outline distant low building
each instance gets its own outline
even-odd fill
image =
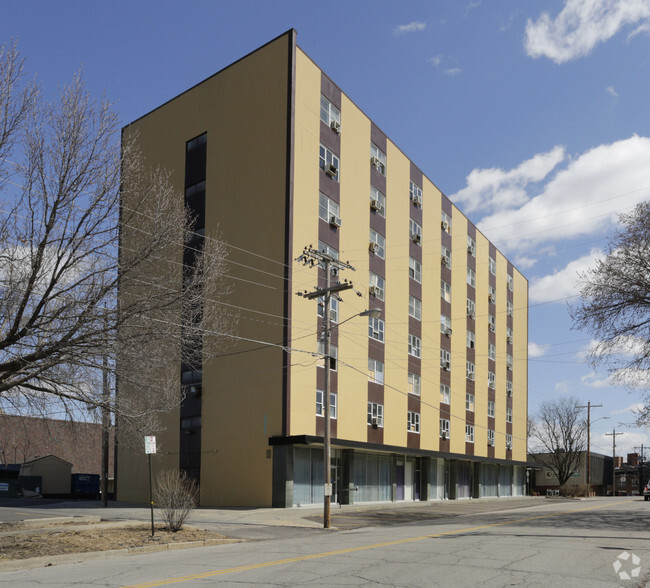
[[[608,489],[611,490],[612,478],[612,457],[597,453],[591,452],[590,471],[591,495],[601,496],[607,494]],[[530,456],[530,460],[540,465],[541,469],[534,472],[531,483],[531,489],[545,495],[549,491],[560,490],[559,480],[546,464],[545,458],[551,454],[535,454]],[[565,486],[570,487],[584,487],[587,483],[587,452],[582,452],[577,466]]]
[[[55,456],[59,459],[71,464],[71,473],[100,474],[101,466],[101,424],[20,416],[0,414],[0,464],[22,464],[43,456]],[[112,478],[113,466],[113,442],[111,434],[109,446],[109,471]]]
[[[71,476],[72,464],[53,455],[49,455],[31,460],[22,464],[20,472],[20,476],[39,476],[42,480],[42,486],[39,492],[44,495],[69,495],[71,492]]]

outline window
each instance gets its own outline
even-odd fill
[[[319,240],[318,247],[319,252],[326,254],[334,259],[338,259],[338,251],[332,247],[325,243]]]
[[[506,329],[507,341],[508,343],[512,343],[513,337],[513,333],[512,328],[508,327]]]
[[[323,391],[317,390],[316,397],[316,416],[324,416]],[[330,419],[337,419],[336,401],[337,395],[333,393],[330,393]]]
[[[450,385],[440,383],[440,402],[446,404],[450,404]]]
[[[513,303],[509,301],[507,301],[507,315],[508,317],[512,317],[513,315]]]
[[[420,413],[413,412],[408,410],[407,419],[407,431],[415,433],[420,433]]]
[[[338,350],[337,346],[330,344],[330,355],[329,353],[330,361],[330,370],[335,371],[337,370],[337,360]],[[318,341],[318,353],[323,356],[325,352],[325,346],[323,341]]]
[[[372,402],[368,402],[367,419],[367,424],[372,426],[383,427],[383,406],[384,405]]]
[[[496,300],[496,291],[495,287],[491,286],[489,286],[488,291],[488,301],[493,304]]]
[[[371,208],[377,212],[380,216],[385,217],[386,198],[384,194],[378,190],[378,189],[371,185],[370,188],[370,196]]]
[[[369,316],[369,337],[378,341],[383,342],[384,340],[384,322],[381,318],[376,318]]]
[[[507,368],[512,369],[513,363],[513,357],[510,353],[506,354],[506,362]]]
[[[422,191],[421,187],[416,184],[412,181],[410,181],[409,191],[410,193],[410,198],[414,205],[422,207]]]
[[[417,222],[410,218],[410,239],[413,240],[417,244],[421,244],[422,234],[422,228]]]
[[[468,253],[475,257],[476,254],[476,243],[474,239],[468,235],[467,238],[467,245]]]
[[[507,289],[510,291],[514,290],[513,289],[513,277],[510,275],[508,275],[507,278]]]
[[[440,328],[441,332],[442,333],[448,336],[452,335],[451,322],[451,318],[443,314],[441,314],[440,324]]]
[[[320,168],[325,171],[328,176],[338,182],[339,180],[339,173],[340,163],[339,158],[328,149],[321,144],[320,146],[319,163]]]
[[[442,229],[448,233],[450,233],[451,229],[451,217],[443,211],[442,210],[441,217],[441,225]]]
[[[487,435],[488,441],[488,445],[490,446],[494,446],[495,444],[495,431],[492,429],[488,429]]]
[[[445,439],[449,439],[450,435],[450,420],[441,418],[440,421],[440,430],[439,434],[440,438]]]
[[[488,316],[488,326],[490,331],[495,331],[496,326],[495,317],[494,315],[490,314]]]
[[[471,411],[473,412],[475,408],[475,399],[474,394],[468,393],[466,393],[466,411]]]
[[[369,274],[369,288],[370,286],[369,294],[373,295],[380,300],[384,300],[385,283],[383,278],[371,272]]]
[[[373,143],[371,143],[370,148],[370,158],[371,166],[378,170],[381,174],[386,175],[386,154]]]
[[[413,394],[419,396],[421,393],[421,379],[420,375],[414,374],[412,373],[408,373],[408,393]]]
[[[475,333],[467,329],[466,334],[466,347],[469,348],[475,348]]]
[[[448,370],[450,369],[451,355],[449,351],[442,349],[440,351],[440,367],[443,369]]]
[[[369,380],[379,384],[384,384],[384,365],[382,361],[368,358],[368,364]]]
[[[385,238],[374,230],[370,228],[370,243],[375,244],[373,248],[374,253],[380,258],[383,259],[385,258]]]
[[[488,417],[490,417],[494,418],[495,416],[495,402],[493,401],[488,401]]]
[[[414,296],[410,295],[409,300],[409,315],[417,320],[421,320],[421,301]]]
[[[320,108],[320,117],[323,122],[329,126],[331,126],[333,122],[338,123],[339,127],[341,122],[339,109],[332,104],[325,96],[321,95]]]
[[[489,272],[494,275],[496,275],[496,260],[490,256],[489,259],[489,265],[488,263],[489,268]]]
[[[409,257],[409,277],[419,283],[421,283],[422,278],[421,277],[421,264],[415,258]]]
[[[332,219],[332,217],[340,217],[340,208],[338,204],[324,194],[319,192],[319,218],[329,223]]]
[[[474,426],[466,423],[465,428],[466,442],[473,443],[474,443]]]
[[[492,360],[496,360],[496,348],[494,344],[490,343],[488,345],[488,358]]]
[[[415,335],[409,334],[408,339],[408,354],[418,358],[422,357],[421,356],[421,339]]]
[[[451,304],[451,285],[445,281],[441,279],[441,296],[446,302],[450,302]]]
[[[495,374],[492,372],[488,372],[488,386],[490,389],[494,389],[495,387]]]
[[[467,268],[467,282],[469,286],[475,287],[476,283],[475,272],[471,268]]]
[[[512,396],[513,390],[513,383],[510,381],[506,381],[506,390],[507,396]]]
[[[510,434],[506,434],[506,448],[508,449],[512,449],[512,435]]]
[[[473,318],[475,318],[476,307],[474,301],[470,299],[467,299],[467,313],[468,317]]]
[[[511,423],[512,423],[512,408],[510,407],[506,407],[506,422]]]
[[[334,296],[330,296],[330,320],[335,323],[338,323],[339,299]],[[324,297],[318,297],[318,316],[322,318],[324,317],[324,310],[325,306]]]
[[[447,247],[443,246],[441,248],[441,256],[442,264],[450,269],[451,265],[451,252]]]
[[[466,364],[466,377],[471,380],[475,380],[475,364],[471,362],[467,361]]]

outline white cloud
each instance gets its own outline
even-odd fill
[[[611,413],[612,415],[625,414],[634,414],[643,409],[645,405],[642,403],[634,403],[622,409],[612,411]]]
[[[611,96],[614,98],[618,98],[619,96],[618,92],[617,92],[613,86],[607,86],[606,88],[606,92]]]
[[[563,382],[557,382],[555,385],[555,391],[560,394],[569,394],[570,391],[568,383],[565,381],[561,381]]]
[[[538,182],[544,179],[564,158],[564,147],[556,146],[550,152],[538,154],[520,164],[515,168],[507,171],[499,168],[475,169],[466,177],[467,186],[450,197],[455,203],[462,205],[465,212],[472,212],[477,210],[496,211],[520,205],[526,203],[529,199],[525,189],[531,182]]]
[[[595,372],[591,372],[591,373],[581,377],[581,382],[583,385],[595,388],[599,388],[610,387],[616,385],[611,382],[609,377],[599,378]]]
[[[428,59],[427,62],[432,64],[435,68],[440,70],[447,75],[453,76],[462,73],[462,69],[457,67],[448,67],[442,68],[443,62],[448,61],[454,61],[453,58],[446,57],[441,54],[439,54]]]
[[[426,27],[426,22],[416,21],[403,25],[400,25],[395,28],[393,32],[394,35],[399,35],[407,33],[418,32],[424,30]]]
[[[428,62],[433,64],[435,68],[436,67],[439,67],[442,62],[443,58],[443,55],[438,55],[434,56],[429,59]]]
[[[550,171],[558,155],[554,150],[527,160],[511,171],[495,170],[475,170],[468,175],[468,186],[451,198],[468,205],[463,210],[470,210],[481,207],[480,197],[488,198],[493,208],[504,208],[484,218],[478,224],[479,229],[504,252],[514,252],[521,256],[539,249],[539,244],[560,241],[602,233],[616,221],[618,213],[628,210],[638,203],[647,200],[650,193],[650,138],[635,135],[630,138],[598,146],[576,157],[545,184],[538,195],[530,197],[525,193],[528,183]]]
[[[529,291],[530,303],[540,303],[558,301],[577,295],[578,291],[577,281],[578,277],[578,272],[583,272],[594,265],[597,260],[603,256],[602,250],[594,248],[586,255],[576,260],[569,262],[564,268],[554,271],[554,273],[538,278],[533,279],[530,284]]]
[[[529,358],[535,358],[544,356],[546,354],[548,347],[547,345],[539,345],[529,340],[528,347],[528,354]]]
[[[548,12],[543,12],[536,21],[528,20],[525,35],[525,48],[528,55],[533,58],[546,57],[559,64],[588,55],[597,45],[610,39],[626,25],[641,23],[641,27],[645,27],[650,16],[650,0],[566,0],[564,7],[553,21]]]
[[[449,69],[445,69],[444,72],[445,74],[453,76],[462,73],[462,69],[458,68],[447,68]]]

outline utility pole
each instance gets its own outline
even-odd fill
[[[586,473],[587,493],[588,497],[591,497],[591,467],[590,444],[590,411],[592,407],[602,407],[602,404],[598,405],[592,405],[589,400],[587,406],[579,406],[576,408],[587,408],[588,412],[587,425],[587,446]]]
[[[616,490],[615,465],[615,461],[616,437],[625,434],[620,432],[617,434],[614,428],[612,433],[605,433],[605,435],[613,437],[613,446],[612,479],[613,484],[612,489],[612,496],[616,496]]]
[[[303,292],[297,293],[310,300],[322,297],[324,302],[323,330],[324,350],[324,381],[323,402],[324,432],[323,436],[324,498],[323,528],[330,528],[330,512],[332,491],[331,472],[331,454],[330,441],[331,434],[330,411],[330,353],[331,331],[330,303],[332,294],[353,288],[353,284],[349,282],[331,284],[331,278],[333,271],[338,275],[339,270],[349,269],[354,271],[354,267],[347,263],[341,262],[328,254],[314,249],[310,246],[304,248],[303,254],[296,259],[312,267],[317,264],[325,269],[325,288],[317,288],[311,292]]]
[[[106,346],[102,360],[102,401],[101,418],[102,424],[101,443],[102,447],[101,464],[101,489],[102,503],[103,507],[108,507],[108,481],[109,459],[109,442],[110,414],[108,409],[110,400],[110,386],[109,379],[108,350]],[[105,314],[104,319],[104,327],[108,332],[108,320]]]
[[[645,485],[645,481],[644,483],[645,478],[644,465],[645,461],[644,452],[644,447],[643,443],[640,447],[639,462],[638,466],[639,470],[638,478],[639,486],[639,494],[643,496],[643,492]],[[639,448],[634,447],[638,452]]]

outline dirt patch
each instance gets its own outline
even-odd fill
[[[29,527],[21,523],[8,523],[0,525],[0,561],[18,560],[37,557],[141,547],[198,541],[216,543],[221,541],[227,542],[228,538],[218,533],[187,527],[176,533],[166,532],[162,525],[154,525],[155,534],[151,537],[151,526],[143,523],[130,524],[130,523],[101,522],[76,524],[64,523],[59,525],[40,528]]]

